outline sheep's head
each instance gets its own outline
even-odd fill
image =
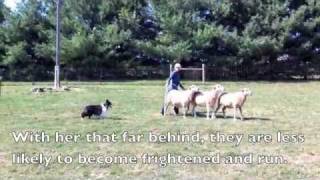
[[[195,86],[196,85],[192,85],[189,87],[189,91],[190,90],[194,92],[198,92],[199,91],[199,87]]]
[[[241,90],[242,93],[247,96],[251,96],[252,94],[251,90],[247,89],[249,88],[245,88]]]
[[[214,85],[212,89],[213,91],[217,91],[224,92],[224,87],[222,85],[218,84],[217,84],[215,85]]]

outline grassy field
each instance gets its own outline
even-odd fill
[[[31,83],[4,83],[0,100],[0,169],[1,179],[23,179],[27,177],[34,179],[123,179],[131,178],[148,179],[212,179],[216,178],[231,179],[320,179],[320,82],[279,83],[261,82],[208,82],[204,85],[193,82],[185,82],[186,85],[197,84],[203,89],[209,89],[212,84],[221,83],[229,91],[235,91],[248,86],[253,92],[253,96],[249,97],[244,108],[245,121],[233,121],[231,117],[224,119],[220,117],[214,120],[207,120],[203,117],[194,118],[190,116],[186,119],[179,117],[169,116],[165,118],[159,115],[163,97],[163,81],[131,81],[127,82],[83,83],[68,83],[74,88],[71,92],[47,93],[39,95],[29,93],[32,87]],[[281,144],[277,142],[253,144],[244,141],[238,146],[229,143],[221,144],[210,143],[198,144],[187,143],[171,144],[149,143],[145,141],[138,143],[90,143],[86,142],[65,144],[52,142],[46,143],[14,143],[10,131],[44,131],[51,135],[56,132],[84,134],[95,131],[102,134],[109,134],[113,132],[120,135],[123,131],[146,134],[151,131],[160,134],[168,131],[190,133],[198,131],[204,136],[209,133],[219,131],[224,133],[263,134],[270,134],[274,135],[280,130],[286,133],[296,134],[301,133],[305,135],[305,142]],[[79,153],[89,154],[129,154],[139,156],[144,153],[163,155],[169,153],[184,155],[208,155],[218,153],[225,155],[253,153],[254,154],[282,155],[289,162],[286,164],[238,164],[228,165],[224,164],[212,165],[172,165],[162,168],[156,164],[148,165],[139,163],[135,165],[82,165],[75,163],[66,165],[54,163],[46,167],[42,165],[13,165],[11,161],[11,155],[18,152],[24,152],[30,154],[42,153],[50,155],[66,154],[75,155]],[[82,120],[79,116],[84,105],[100,103],[108,98],[113,102],[113,108],[109,118],[102,120]],[[233,115],[230,109],[226,115]],[[44,83],[36,85],[42,86],[49,85]]]

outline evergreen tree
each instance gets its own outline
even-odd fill
[[[278,78],[281,73],[285,78],[291,75],[303,75],[306,79],[309,72],[320,71],[320,3],[315,0],[224,0],[165,0],[161,1],[153,0],[69,0],[63,1],[62,12],[62,49],[61,60],[62,70],[74,72],[88,78],[96,79],[101,69],[112,69],[119,70],[118,74],[122,74],[131,68],[142,66],[155,66],[177,61],[185,64],[206,63],[208,67],[212,66],[229,70],[230,75],[236,73],[239,77],[272,78]],[[0,0],[0,64],[7,68],[11,79],[23,80],[52,79],[55,53],[55,28],[56,2],[51,0],[25,0],[20,3],[15,11],[11,12]],[[238,72],[232,72],[235,67],[244,69]]]

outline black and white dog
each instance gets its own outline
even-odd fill
[[[81,114],[82,119],[83,118],[88,117],[89,119],[93,116],[95,116],[99,118],[106,118],[108,115],[108,110],[112,107],[112,103],[107,99],[105,103],[103,105],[103,103],[99,105],[90,105],[86,106]]]

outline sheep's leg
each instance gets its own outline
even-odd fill
[[[210,113],[210,108],[209,104],[206,104],[207,115],[207,119],[209,119]]]
[[[221,105],[220,104],[216,106],[218,107],[215,109],[215,113],[216,115],[219,109],[220,109]]]
[[[196,110],[196,105],[194,103],[192,110],[193,116],[196,117],[197,117]]]
[[[187,106],[186,110],[187,108],[187,113],[189,111],[190,107],[190,103],[188,103]]]
[[[215,111],[212,111],[211,118],[211,119],[215,119],[216,117]]]
[[[234,110],[234,116],[233,120],[236,121],[236,117],[237,107],[235,105]]]
[[[224,119],[225,118],[226,118],[225,112],[226,108],[225,105],[222,109]]]
[[[182,106],[183,113],[183,117],[185,120],[186,116],[187,111],[185,106]]]
[[[215,110],[214,112],[214,107],[212,108],[211,119],[215,119],[216,117]],[[209,106],[210,110],[211,110],[210,104]]]
[[[242,107],[239,107],[240,117],[242,121],[243,121],[243,120]]]

